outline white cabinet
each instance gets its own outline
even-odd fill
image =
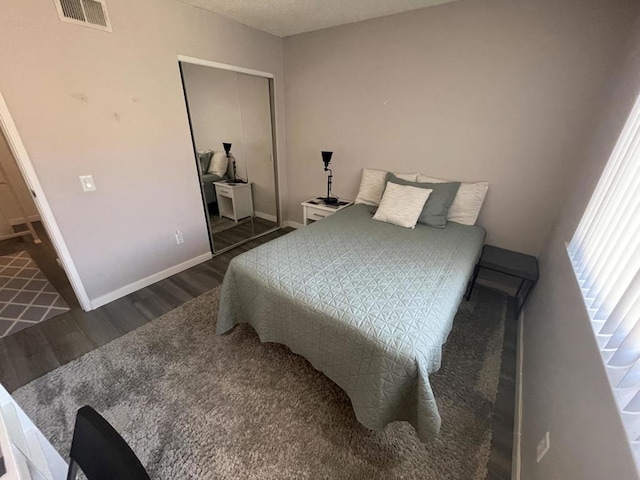
[[[240,220],[247,217],[252,217],[254,213],[251,182],[245,183],[236,183],[214,182],[219,212],[220,217],[225,217],[235,221],[236,223]]]
[[[303,213],[304,225],[308,225],[311,222],[318,221],[331,215],[340,210],[353,204],[353,202],[347,201],[341,201],[337,204],[325,204],[321,198],[314,198],[301,203],[303,207]]]

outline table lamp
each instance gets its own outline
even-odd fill
[[[324,170],[329,172],[327,179],[327,196],[321,199],[327,204],[334,204],[338,203],[338,198],[331,195],[332,177],[332,171],[329,167],[333,153],[334,152],[328,151],[321,151],[322,158],[324,165]]]
[[[233,179],[228,181],[229,183],[233,182],[234,183],[247,183],[243,180],[238,178],[237,175],[236,161],[234,156],[230,152],[233,143],[222,143],[227,157],[232,163]]]

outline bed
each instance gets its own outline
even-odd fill
[[[439,369],[443,345],[446,341],[469,278],[480,254],[485,232],[481,227],[449,223],[446,229],[438,229],[418,224],[414,230],[372,220],[375,207],[358,204],[342,210],[321,221],[262,245],[234,258],[230,264],[221,288],[217,332],[224,335],[239,323],[250,323],[262,342],[282,343],[303,357],[348,393],[358,421],[370,429],[380,430],[391,422],[403,420],[412,423],[421,441],[427,441],[438,433],[441,421],[428,376]]]

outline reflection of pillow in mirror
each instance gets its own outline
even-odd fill
[[[228,164],[228,159],[225,152],[224,151],[220,152],[215,152],[211,160],[208,172],[222,177],[226,176],[227,172]]]
[[[202,174],[207,173],[210,167],[210,164],[213,153],[214,152],[210,150],[208,151],[202,151],[198,152],[198,154],[200,165],[200,170]]]

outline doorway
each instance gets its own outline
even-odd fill
[[[72,286],[59,260],[50,238],[41,221],[39,212],[10,148],[4,133],[0,130],[0,338],[11,335],[80,306]]]
[[[215,255],[279,228],[277,175],[273,107],[273,77],[269,74],[180,56],[179,64],[194,150],[195,166],[197,170],[212,250]]]
[[[36,227],[36,231],[42,242],[43,247],[49,250],[48,256],[53,262],[46,261],[50,265],[56,265],[55,276],[60,275],[70,285],[61,286],[60,290],[65,290],[65,298],[70,306],[79,305],[84,311],[89,311],[93,308],[65,242],[32,164],[3,96],[0,91],[0,134],[6,146],[13,168],[18,167],[13,176],[26,186],[26,196],[34,204],[40,223]],[[15,230],[22,227],[15,225]]]

